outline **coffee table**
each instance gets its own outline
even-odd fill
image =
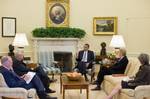
[[[81,79],[76,81],[70,81],[65,74],[62,74],[60,77],[60,93],[64,92],[63,93],[63,99],[65,99],[65,90],[72,89],[80,89],[81,92],[82,89],[86,89],[86,93],[87,99],[89,99],[89,83],[85,81],[84,77],[81,77]]]

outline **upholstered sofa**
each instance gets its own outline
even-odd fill
[[[5,81],[2,74],[0,72],[0,99],[2,99],[2,96],[9,97],[11,97],[19,99],[38,99],[36,92],[36,90],[34,89],[27,90],[23,88],[9,88],[5,82]]]
[[[146,97],[150,97],[150,85],[147,85],[143,86],[139,86],[134,89],[136,90],[128,89],[122,89],[119,94],[116,95],[112,98],[115,99],[142,99]],[[116,85],[121,82],[122,79],[126,77],[127,76],[122,75],[118,76],[111,75],[107,75],[104,77],[104,81],[102,85],[103,90],[107,93],[105,94],[109,94]],[[138,70],[140,65],[140,63],[137,58],[129,58],[129,62],[125,71],[125,75],[130,76],[134,76]]]

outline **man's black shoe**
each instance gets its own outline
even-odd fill
[[[57,79],[50,79],[50,83],[53,83],[57,81]]]
[[[46,92],[47,93],[54,93],[57,92],[51,89],[47,89]]]
[[[88,82],[90,80],[88,78],[84,78],[86,79],[84,80]]]
[[[99,83],[96,81],[92,82],[94,83],[90,83],[93,85],[97,85]]]
[[[38,92],[39,99],[57,99],[57,97],[52,97],[48,95],[44,92],[42,91],[43,92]]]
[[[101,87],[97,86],[94,88],[90,90],[95,91],[101,90]]]

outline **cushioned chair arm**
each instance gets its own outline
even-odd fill
[[[136,92],[132,89],[122,89],[121,92],[122,93],[127,95],[131,97],[134,97],[135,93],[133,92]]]
[[[16,98],[14,97],[24,99],[28,99],[28,97],[31,97],[31,99],[37,99],[35,98],[36,96],[36,91],[33,89],[27,90],[23,88],[13,88],[1,87],[0,90],[0,96],[12,97]]]
[[[37,97],[38,97],[35,89],[31,89],[27,90],[28,92],[28,97],[31,99],[37,99]]]
[[[143,86],[139,86],[135,88],[135,95],[136,99],[143,99],[145,97],[150,97],[150,85],[141,85]]]
[[[28,91],[26,89],[22,88],[11,88],[1,87],[0,90],[0,96],[14,97],[20,98],[27,99]]]

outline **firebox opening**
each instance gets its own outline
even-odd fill
[[[53,52],[54,57],[54,61],[57,61],[58,63],[58,65],[62,72],[70,72],[72,69],[72,53],[70,52],[60,52],[56,51],[58,52]]]

